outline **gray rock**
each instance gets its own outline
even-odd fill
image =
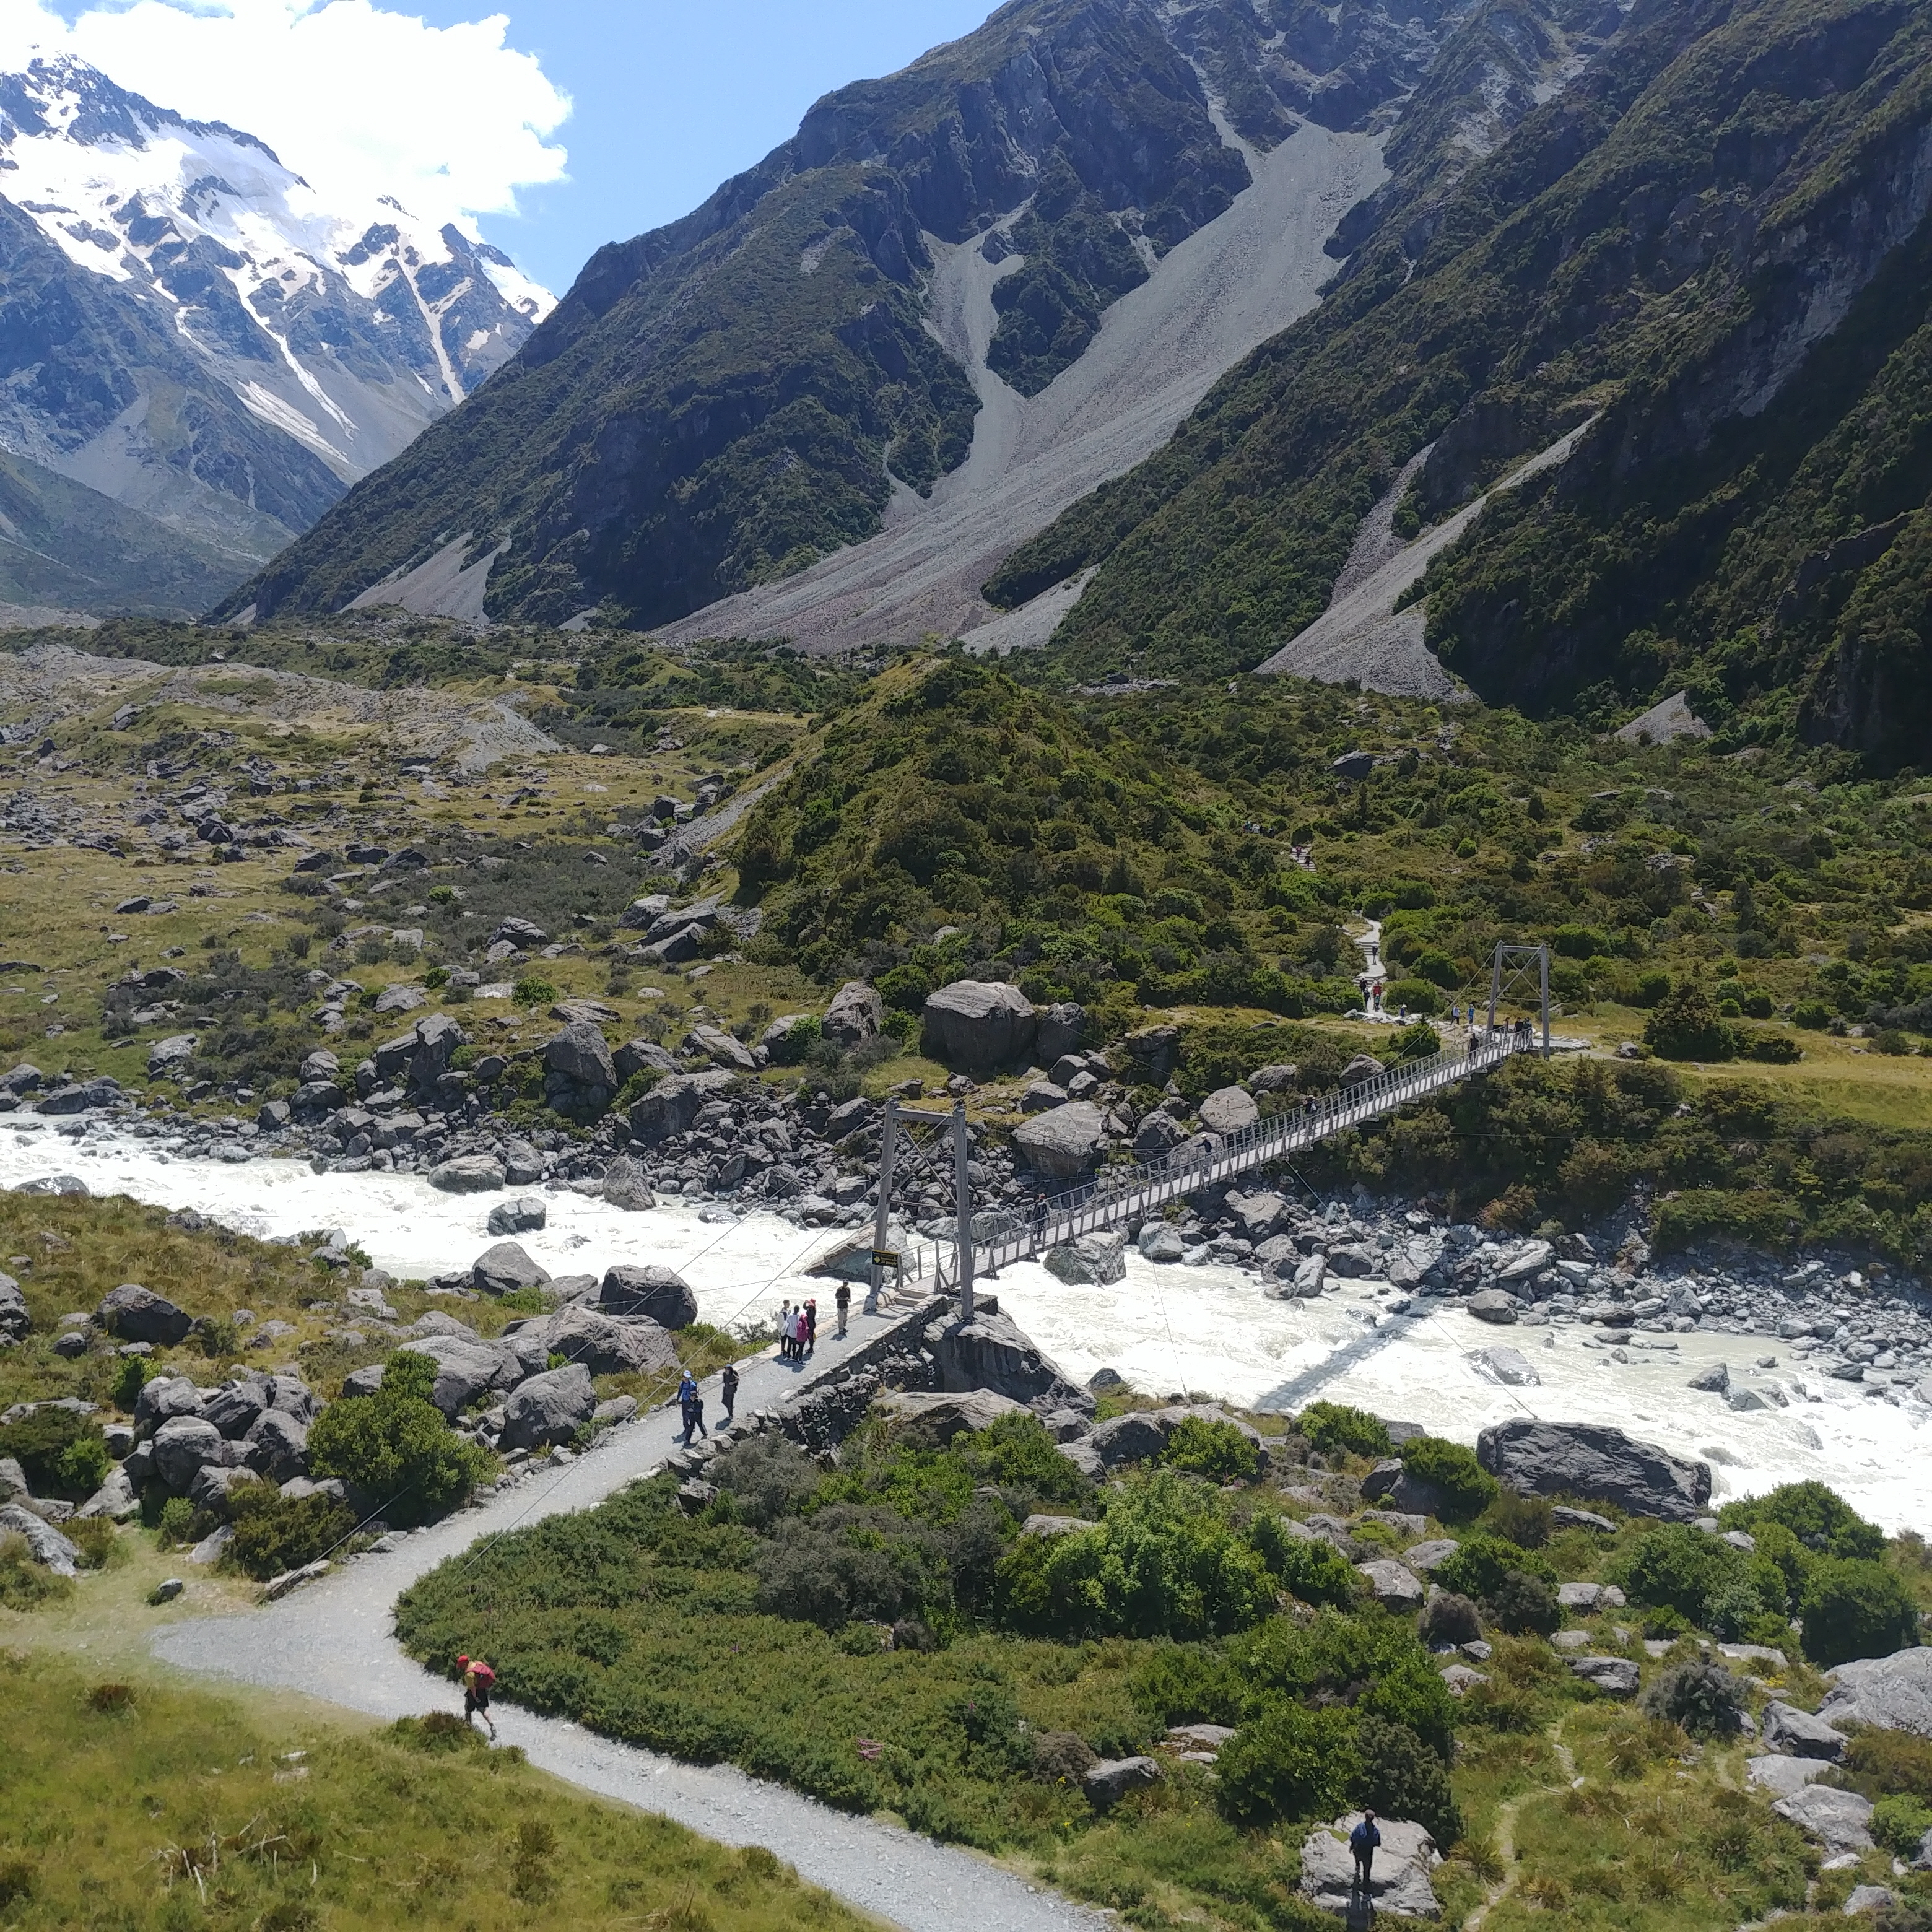
[[[1403,1562],[1412,1570],[1426,1574],[1434,1570],[1454,1553],[1459,1546],[1455,1539],[1442,1538],[1424,1540],[1410,1546],[1403,1552]]]
[[[875,1405],[882,1412],[898,1420],[918,1424],[922,1432],[933,1434],[943,1443],[949,1443],[958,1435],[985,1430],[1006,1414],[1030,1413],[1025,1404],[988,1389],[955,1392],[890,1392],[878,1397]]]
[[[23,1293],[17,1282],[10,1276],[0,1273],[0,1341],[17,1342],[23,1340],[31,1330],[31,1318]]]
[[[16,1458],[0,1456],[0,1502],[26,1498],[31,1497],[31,1489],[22,1466]]]
[[[155,1472],[173,1495],[187,1495],[200,1469],[210,1464],[221,1465],[224,1459],[224,1439],[213,1425],[197,1416],[177,1416],[161,1424],[153,1438],[152,1454]]]
[[[1874,1808],[1872,1803],[1856,1792],[1813,1783],[1774,1802],[1772,1810],[1822,1844],[1828,1856],[1870,1850],[1874,1843],[1869,1828]]]
[[[1507,1387],[1538,1386],[1541,1379],[1533,1366],[1519,1349],[1508,1346],[1496,1345],[1469,1352],[1467,1359],[1490,1379]]]
[[[23,1538],[32,1558],[56,1575],[71,1578],[77,1574],[80,1551],[70,1540],[40,1516],[17,1503],[0,1504],[0,1537],[14,1533]]]
[[[1558,1504],[1552,1509],[1552,1524],[1557,1528],[1580,1528],[1601,1534],[1615,1534],[1617,1526],[1612,1520],[1596,1513]]]
[[[188,1488],[188,1498],[196,1510],[218,1517],[228,1515],[230,1494],[236,1486],[257,1484],[260,1480],[254,1472],[244,1467],[208,1465],[199,1470]]]
[[[1728,1364],[1720,1361],[1712,1364],[1694,1374],[1688,1380],[1687,1387],[1695,1391],[1725,1394],[1730,1388],[1730,1377]]]
[[[508,1399],[501,1442],[506,1449],[527,1448],[568,1442],[590,1419],[597,1404],[590,1370],[580,1363],[535,1376],[519,1384]]]
[[[1258,1108],[1252,1096],[1240,1086],[1228,1086],[1210,1093],[1201,1102],[1198,1113],[1204,1128],[1219,1134],[1232,1134],[1256,1124],[1259,1118]]]
[[[1032,1171],[1051,1180],[1070,1183],[1085,1178],[1098,1162],[1108,1144],[1104,1116],[1097,1107],[1088,1102],[1070,1102],[1027,1120],[1013,1132],[1014,1145]]]
[[[268,1406],[266,1377],[259,1382],[250,1380],[230,1384],[217,1390],[203,1404],[200,1414],[227,1439],[237,1442],[246,1436],[254,1423]]]
[[[1534,1240],[1528,1242],[1498,1270],[1498,1280],[1505,1282],[1526,1282],[1552,1264],[1554,1250],[1547,1240]]]
[[[688,1130],[704,1104],[729,1092],[736,1076],[722,1068],[696,1074],[669,1076],[660,1079],[632,1107],[628,1120],[634,1136],[648,1144]]]
[[[1331,1248],[1324,1257],[1328,1272],[1346,1279],[1364,1279],[1378,1274],[1384,1264],[1381,1253],[1358,1244],[1344,1244]]]
[[[1105,1466],[1088,1442],[1081,1441],[1060,1443],[1058,1451],[1090,1481],[1099,1482],[1106,1473]]]
[[[1107,1810],[1131,1791],[1156,1784],[1160,1780],[1160,1768],[1154,1760],[1142,1755],[1128,1758],[1097,1762],[1084,1776],[1083,1788],[1090,1803],[1097,1810]]]
[[[730,1032],[706,1022],[699,1022],[691,1027],[685,1043],[687,1050],[700,1054],[720,1067],[743,1073],[756,1072],[758,1062],[750,1048]]]
[[[1272,1238],[1289,1212],[1288,1203],[1280,1193],[1264,1190],[1251,1194],[1230,1192],[1226,1199],[1226,1210],[1233,1216],[1242,1237],[1258,1244]]]
[[[117,1523],[127,1521],[140,1514],[140,1502],[133,1479],[124,1468],[112,1468],[101,1486],[75,1514],[81,1519],[104,1518]]]
[[[1558,1424],[1515,1418],[1481,1430],[1476,1450],[1482,1466],[1509,1486],[1528,1496],[1568,1495],[1612,1503],[1632,1513],[1681,1523],[1701,1515],[1711,1496],[1712,1478],[1708,1462],[1681,1461],[1660,1448],[1604,1425]]]
[[[542,1230],[547,1225],[547,1204],[538,1196],[520,1196],[503,1202],[491,1210],[486,1223],[486,1231],[493,1236],[504,1236]]]
[[[512,1389],[522,1377],[522,1365],[514,1352],[501,1344],[454,1336],[433,1336],[404,1343],[404,1351],[424,1355],[436,1364],[436,1373],[430,1400],[447,1418],[453,1420],[470,1403],[488,1390]],[[378,1369],[376,1385],[380,1387],[381,1377]]]
[[[1513,1296],[1502,1289],[1485,1289],[1470,1296],[1465,1306],[1474,1318],[1487,1323],[1503,1325],[1514,1324],[1520,1314],[1522,1304]]]
[[[663,1374],[677,1369],[677,1355],[668,1331],[658,1322],[645,1318],[618,1318],[598,1308],[578,1305],[514,1326],[509,1338],[520,1342],[527,1336],[542,1348],[544,1359],[554,1353],[584,1366],[594,1376],[634,1373]]]
[[[620,1081],[627,1082],[641,1072],[652,1071],[662,1074],[674,1074],[679,1068],[676,1058],[666,1049],[648,1040],[638,1038],[628,1042],[616,1049],[614,1057],[614,1066]]]
[[[1080,1004],[1071,1001],[1054,1004],[1038,1012],[1036,1050],[1043,1064],[1049,1066],[1077,1048],[1086,1022],[1086,1011]]]
[[[102,1299],[94,1318],[106,1331],[124,1340],[172,1347],[185,1339],[193,1327],[193,1318],[172,1302],[136,1283],[118,1286]]]
[[[620,1156],[609,1164],[600,1190],[605,1202],[626,1212],[643,1212],[655,1208],[657,1201],[643,1166],[626,1156]]]
[[[1832,1768],[1827,1760],[1767,1755],[1748,1759],[1744,1768],[1748,1785],[1784,1796],[1796,1793],[1828,1773]]]
[[[1835,1762],[1843,1758],[1848,1742],[1845,1736],[1820,1718],[1775,1699],[1766,1703],[1761,1717],[1761,1738],[1767,1748],[1794,1756]]]
[[[1442,1912],[1430,1876],[1442,1859],[1432,1839],[1422,1826],[1412,1821],[1378,1818],[1377,1826],[1382,1840],[1373,1862],[1366,1913],[1354,1888],[1354,1867],[1347,1839],[1363,1814],[1352,1811],[1310,1832],[1300,1847],[1300,1895],[1318,1907],[1367,1924],[1372,1917],[1438,1919]]]
[[[1438,1487],[1409,1472],[1396,1457],[1390,1457],[1378,1461],[1362,1480],[1361,1492],[1365,1498],[1384,1502],[1402,1512],[1422,1516],[1440,1515],[1448,1500]]]
[[[1136,1246],[1143,1258],[1158,1264],[1171,1265],[1181,1262],[1186,1252],[1186,1242],[1176,1228],[1160,1220],[1150,1220],[1142,1226]]]
[[[1834,1726],[1855,1724],[1912,1732],[1921,1737],[1932,1738],[1932,1647],[1918,1646],[1880,1658],[1856,1660],[1838,1666],[1827,1673],[1832,1687],[1822,1702],[1818,1716]]]
[[[306,1474],[308,1429],[303,1421],[282,1410],[272,1408],[263,1411],[252,1425],[244,1441],[246,1466],[265,1478],[279,1485]]]
[[[656,1265],[617,1264],[606,1270],[599,1288],[598,1302],[605,1313],[620,1316],[646,1318],[666,1329],[682,1330],[698,1319],[698,1300],[686,1281],[670,1269]]]
[[[1593,1615],[1604,1606],[1606,1586],[1595,1582],[1574,1581],[1559,1584],[1556,1599],[1562,1607],[1586,1615]],[[1622,1600],[1622,1592],[1618,1592],[1618,1601]]]
[[[1180,1124],[1166,1109],[1156,1108],[1138,1124],[1132,1148],[1137,1162],[1147,1162],[1162,1160],[1188,1137]]]
[[[1017,987],[1007,983],[962,980],[934,991],[923,1004],[922,1025],[924,1051],[958,1070],[969,1072],[989,1072],[1024,1060],[1033,1051],[1037,1036],[1037,1018],[1032,1005]]]
[[[936,1322],[925,1333],[926,1346],[932,1356],[938,1385],[949,1392],[988,1389],[1012,1398],[1044,1414],[1066,1408],[1091,1416],[1096,1405],[1092,1394],[1076,1385],[1004,1314],[981,1308],[971,1322]]]
[[[165,1422],[178,1415],[200,1415],[203,1405],[202,1394],[188,1376],[156,1376],[145,1384],[136,1399],[134,1421],[137,1437],[148,1438]]]
[[[1403,1564],[1387,1558],[1356,1564],[1357,1571],[1367,1582],[1371,1595],[1385,1607],[1401,1613],[1420,1608],[1425,1594],[1424,1584]]]
[[[1192,1416],[1210,1422],[1229,1424],[1249,1440],[1255,1454],[1256,1474],[1266,1465],[1266,1447],[1259,1435],[1250,1426],[1213,1405],[1182,1405],[1151,1411],[1132,1412],[1095,1426],[1088,1438],[1089,1444],[1109,1469],[1130,1462],[1150,1460],[1160,1455],[1180,1424]]]
[[[1379,1076],[1384,1070],[1382,1063],[1373,1056],[1367,1054],[1358,1054],[1342,1068],[1338,1082],[1344,1088],[1352,1088]]]
[[[495,1244],[478,1257],[471,1270],[471,1284],[481,1292],[495,1296],[512,1294],[526,1288],[542,1287],[551,1280],[549,1272],[535,1261],[518,1242],[506,1240]]]
[[[430,1184],[443,1192],[458,1193],[496,1191],[505,1185],[505,1169],[493,1156],[484,1155],[461,1156],[433,1167],[427,1177]]]
[[[1575,1676],[1607,1695],[1620,1698],[1634,1697],[1640,1687],[1640,1675],[1638,1664],[1630,1659],[1610,1656],[1589,1655],[1568,1659],[1569,1666]]]
[[[1439,1672],[1453,1696],[1462,1696],[1475,1686],[1490,1681],[1487,1675],[1465,1664],[1453,1664],[1442,1666]]]
[[[146,1070],[150,1080],[169,1077],[193,1059],[198,1049],[198,1036],[191,1034],[172,1036],[154,1042],[149,1047],[146,1061]]]
[[[1249,1076],[1246,1084],[1250,1091],[1258,1096],[1292,1090],[1298,1084],[1298,1066],[1294,1063],[1276,1063],[1258,1068]]]
[[[821,1021],[822,1036],[848,1052],[879,1036],[884,1024],[884,1007],[880,996],[869,982],[856,980],[845,982],[834,995]]]
[[[1842,1916],[1850,1916],[1888,1910],[1897,1902],[1897,1896],[1889,1887],[1862,1883],[1852,1888],[1840,1910]]]
[[[1042,1259],[1048,1271],[1070,1285],[1109,1285],[1125,1278],[1125,1234],[1118,1231],[1092,1232],[1078,1237],[1074,1242],[1051,1250]]]

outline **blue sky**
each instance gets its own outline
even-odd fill
[[[508,46],[539,59],[545,77],[572,96],[574,110],[554,136],[568,152],[568,181],[520,190],[518,215],[482,215],[483,232],[560,295],[596,247],[673,220],[700,203],[719,181],[752,164],[790,135],[813,100],[848,81],[895,70],[932,46],[970,31],[991,10],[992,0],[724,0],[692,4],[646,0],[497,0],[508,16]],[[472,0],[418,0],[408,8],[437,27],[478,20],[486,10]]]

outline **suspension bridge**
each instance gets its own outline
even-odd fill
[[[1496,949],[1486,1024],[1472,1024],[1464,1048],[1406,1060],[1226,1135],[1202,1134],[1159,1160],[1102,1168],[1089,1182],[1019,1208],[974,1208],[972,1198],[970,1134],[963,1101],[946,1112],[918,1110],[888,1100],[883,1116],[869,1306],[910,1306],[940,1294],[956,1298],[962,1318],[971,1318],[975,1279],[1123,1222],[1144,1219],[1170,1202],[1269,1166],[1291,1163],[1293,1156],[1330,1137],[1407,1107],[1493,1070],[1516,1054],[1550,1052],[1548,949],[1502,944]],[[917,1126],[934,1127],[952,1142],[956,1210],[952,1240],[920,1243],[909,1253],[892,1248],[889,1204],[902,1141]],[[1508,992],[1530,991],[1538,1018],[1504,1019],[1498,1012]]]

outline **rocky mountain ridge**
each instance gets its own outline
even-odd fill
[[[0,76],[0,445],[40,472],[52,472],[157,524],[200,564],[204,586],[193,602],[98,569],[73,593],[86,608],[194,610],[316,519],[355,479],[395,454],[520,347],[550,302],[497,250],[415,218],[393,201],[351,210],[334,206],[252,136],[221,124],[194,122],[128,92],[86,64],[63,57]],[[86,537],[42,551],[86,578],[94,561]]]

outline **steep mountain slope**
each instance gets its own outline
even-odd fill
[[[319,517],[352,480],[393,455],[521,346],[549,300],[496,251],[471,243],[453,227],[430,230],[394,206],[334,208],[254,137],[220,124],[190,122],[122,89],[83,63],[63,58],[0,80],[0,445],[230,556],[230,583]]]
[[[847,88],[817,104],[793,139],[680,224],[602,251],[525,350],[475,399],[349,500],[224,608],[329,610],[427,562],[460,535],[472,570],[491,556],[485,607],[492,614],[556,622],[600,604],[628,623],[660,626],[785,578],[881,530],[910,545],[705,614],[695,625],[833,645],[967,628],[991,616],[976,585],[997,557],[1094,483],[1144,456],[1230,361],[1306,309],[1333,263],[1318,250],[1341,215],[1382,178],[1372,145],[1411,92],[1492,0],[1373,0],[1334,13],[1303,0],[1014,0],[977,32],[886,79]],[[1570,43],[1546,22],[1499,73],[1468,54],[1464,118],[1480,146],[1562,81]]]
[[[1932,464],[1922,397],[1932,328],[1932,16],[1900,0],[1640,0],[1610,50],[1444,195],[1418,194],[1398,172],[1339,289],[1321,310],[1233,370],[1166,448],[1010,557],[988,587],[1006,604],[1093,572],[1056,638],[1070,675],[1134,666],[1218,671],[1256,664],[1318,616],[1364,518],[1407,460],[1432,443],[1395,518],[1406,535],[1456,510],[1511,465],[1596,414],[1568,460],[1496,498],[1426,578],[1430,640],[1450,668],[1495,699],[1604,716],[1682,686],[1720,724],[1742,709],[1757,732],[1794,728],[1891,762],[1920,757],[1932,686],[1925,677],[1927,506]]]

